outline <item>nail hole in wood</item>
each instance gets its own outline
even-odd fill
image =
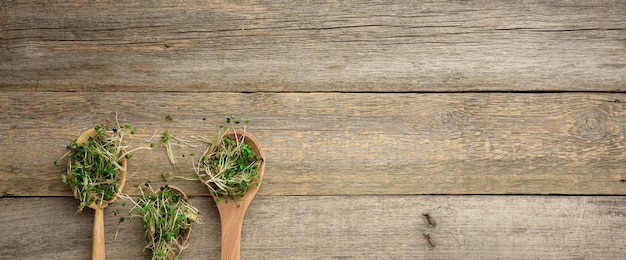
[[[428,233],[424,233],[423,236],[426,241],[428,245],[431,249],[436,248],[437,245],[436,244],[433,240],[431,235]]]
[[[437,224],[436,220],[428,213],[423,213],[422,216],[423,216],[428,227],[432,228],[436,228]]]

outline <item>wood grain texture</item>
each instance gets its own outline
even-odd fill
[[[0,3],[0,88],[13,91],[50,90],[79,91],[166,91],[321,92],[330,91],[353,92],[441,92],[476,91],[626,91],[626,6],[620,1],[508,1],[484,0],[462,1],[279,1],[198,1],[194,0],[128,1],[21,1],[5,0]]]
[[[621,259],[626,248],[626,197],[546,196],[268,196],[262,196],[253,202],[244,221],[242,237],[241,259],[500,259]],[[77,203],[74,198],[0,198],[0,234],[0,254],[7,259],[90,259],[92,211],[88,209],[75,215]],[[144,245],[141,225],[138,219],[122,222],[114,239],[119,215],[127,216],[128,209],[116,203],[105,211],[105,224],[108,259],[149,259],[149,253],[142,251]],[[194,197],[190,200],[202,212],[203,224],[193,224],[189,246],[181,255],[181,259],[219,259],[219,219],[213,202],[207,197]],[[435,227],[429,226],[422,215],[427,213],[438,223]],[[432,247],[424,238],[424,233],[428,234],[436,246]],[[113,210],[119,210],[121,214],[114,217]]]
[[[556,93],[535,94],[495,93],[429,94],[281,93],[74,93],[4,92],[0,99],[0,194],[7,196],[71,196],[69,188],[62,184],[59,177],[64,168],[52,165],[60,157],[69,141],[96,124],[112,128],[115,116],[113,111],[119,111],[119,121],[138,127],[137,135],[130,141],[133,146],[147,146],[149,137],[156,132],[156,139],[166,129],[184,139],[193,141],[192,136],[214,136],[226,117],[232,114],[252,120],[249,129],[261,143],[267,156],[266,176],[258,195],[361,195],[384,194],[557,194],[626,195],[626,145],[624,138],[626,123],[626,94]],[[164,148],[157,146],[151,151],[139,151],[129,162],[127,193],[136,194],[131,185],[149,180],[159,183],[162,172],[193,178],[190,153],[201,154],[203,146],[195,148],[175,148],[179,168],[175,169],[169,164]],[[190,195],[209,195],[200,182],[175,179],[169,182],[181,187]],[[168,114],[173,114],[173,122],[163,118]]]

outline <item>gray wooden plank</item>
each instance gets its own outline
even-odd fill
[[[261,142],[267,157],[265,181],[258,195],[357,195],[380,194],[581,194],[626,195],[626,144],[624,140],[626,125],[625,94],[597,93],[524,94],[504,93],[427,94],[264,93],[179,93],[3,92],[0,98],[0,190],[3,196],[71,196],[69,188],[62,184],[59,177],[65,169],[52,165],[64,152],[65,146],[85,130],[97,124],[113,127],[114,111],[119,111],[119,121],[138,127],[138,134],[130,141],[135,147],[148,144],[148,138],[156,131],[158,136],[165,128],[187,140],[194,136],[214,136],[225,117],[231,114],[252,120],[249,129]],[[129,162],[129,184],[142,183],[149,180],[159,183],[162,171],[185,177],[193,177],[190,157],[182,158],[182,154],[201,153],[203,147],[175,149],[180,164],[176,170],[169,164],[164,149],[158,145],[153,151],[139,151]],[[207,190],[199,182],[176,179],[169,182],[184,188],[192,195],[207,195]],[[165,114],[173,114],[174,121],[164,120]]]
[[[313,196],[260,196],[253,202],[244,221],[241,254],[242,259],[495,259],[621,259],[626,249],[626,198],[605,196],[595,197],[581,196]],[[81,213],[75,214],[77,203],[73,198],[0,198],[0,234],[0,254],[5,259],[90,259],[90,254],[93,211],[86,209]],[[149,254],[142,251],[144,245],[140,221],[122,222],[115,240],[117,222],[112,210],[129,210],[117,203],[105,211],[105,232],[108,259],[149,259]],[[194,224],[189,247],[181,254],[181,259],[219,259],[219,219],[214,205],[208,197],[192,197],[192,201],[203,215],[203,224]],[[437,226],[429,226],[422,214],[430,214]],[[429,234],[435,247],[430,246],[424,237],[424,233]]]
[[[260,91],[284,92],[334,91],[357,92],[551,91],[626,91],[626,18],[626,5],[618,1],[504,1],[490,0],[468,1],[306,1],[209,1],[165,0],[144,2],[122,1],[72,1],[47,2],[29,1],[1,1],[0,6],[0,88],[19,91],[32,89],[78,91]]]

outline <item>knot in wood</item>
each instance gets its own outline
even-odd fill
[[[465,123],[465,116],[458,111],[436,111],[431,115],[429,125],[432,129],[434,131],[453,132],[460,131],[463,127]]]
[[[606,138],[609,134],[609,125],[608,127],[609,115],[604,111],[596,109],[593,110],[585,111],[579,114],[575,119],[575,123],[570,132],[574,137],[584,140],[590,141],[594,141]]]

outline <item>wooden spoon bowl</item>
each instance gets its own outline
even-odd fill
[[[255,155],[263,159],[257,171],[258,175],[258,179],[251,182],[250,187],[246,194],[237,201],[222,199],[216,204],[220,215],[222,240],[221,238],[221,260],[236,260],[240,259],[240,248],[242,224],[247,209],[260,187],[264,172],[265,164],[265,157],[260,144],[251,134],[240,129],[236,129],[225,133],[224,137],[230,136],[232,140],[242,141],[240,138],[245,138],[243,142],[248,144]],[[218,199],[210,192],[214,200]]]
[[[95,213],[93,230],[92,251],[92,259],[105,259],[105,250],[104,227],[104,217],[103,210],[110,204],[117,200],[117,193],[112,199],[105,201],[101,201],[101,203],[92,202],[88,207],[94,209]],[[93,138],[98,137],[98,133],[96,129],[92,128],[82,134],[75,142],[84,144],[88,142],[89,137]],[[121,162],[122,169],[119,171],[120,175],[119,193],[123,190],[126,180],[127,161],[124,157]],[[71,175],[70,166],[68,162],[68,176]],[[74,194],[75,198],[79,199],[78,194]]]

